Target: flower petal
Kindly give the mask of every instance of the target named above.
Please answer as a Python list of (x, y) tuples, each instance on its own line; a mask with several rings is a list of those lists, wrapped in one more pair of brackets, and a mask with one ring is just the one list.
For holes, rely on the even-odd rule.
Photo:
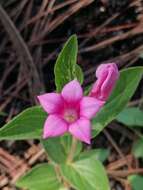
[(59, 112), (61, 107), (63, 103), (63, 100), (60, 94), (56, 93), (47, 93), (39, 96), (37, 96), (40, 102), (40, 103), (45, 111), (48, 113), (53, 113), (51, 114), (56, 113), (57, 113)]
[(67, 128), (67, 123), (61, 118), (57, 115), (49, 115), (49, 116), (46, 120), (44, 126), (43, 138), (45, 138), (59, 136), (63, 135), (66, 131), (67, 133), (68, 126)]
[(82, 99), (80, 103), (80, 115), (85, 117), (89, 119), (90, 119), (95, 116), (98, 111), (100, 110), (103, 105), (104, 105), (105, 101), (102, 101), (92, 97), (86, 97), (82, 98)]
[(119, 72), (117, 67), (115, 63), (109, 63), (107, 64), (101, 64), (97, 69), (96, 74), (97, 80), (94, 84), (90, 93), (90, 96), (94, 97), (98, 99), (106, 101), (110, 95), (112, 91), (115, 86), (116, 82), (119, 77)]
[(82, 97), (83, 93), (80, 83), (76, 80), (74, 80), (65, 85), (61, 93), (64, 99), (68, 102), (74, 102), (79, 101)]
[(91, 134), (91, 130), (90, 121), (88, 119), (84, 118), (81, 118), (74, 123), (69, 126), (69, 132), (76, 138), (88, 144), (90, 144)]

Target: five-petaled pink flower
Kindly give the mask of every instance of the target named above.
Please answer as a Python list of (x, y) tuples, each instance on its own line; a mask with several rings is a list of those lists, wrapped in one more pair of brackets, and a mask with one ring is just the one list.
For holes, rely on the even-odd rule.
[[(86, 143), (90, 144), (91, 136), (91, 126), (90, 119), (94, 117), (104, 104), (112, 89), (112, 85), (113, 87), (118, 77), (114, 75), (110, 68), (113, 65), (113, 69), (118, 70), (115, 64), (106, 65), (102, 64), (97, 70), (97, 75), (98, 79), (91, 92), (89, 96), (83, 96), (83, 91), (78, 81), (74, 80), (65, 85), (61, 93), (47, 93), (43, 95), (38, 96), (40, 103), (44, 109), (49, 115), (45, 122), (44, 127), (43, 138), (53, 137), (62, 135), (67, 132), (71, 133), (74, 137)], [(119, 76), (118, 71), (115, 75)]]

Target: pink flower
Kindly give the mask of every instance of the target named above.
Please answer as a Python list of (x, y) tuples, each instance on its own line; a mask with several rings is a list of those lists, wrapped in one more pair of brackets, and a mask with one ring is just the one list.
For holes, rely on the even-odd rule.
[(90, 96), (98, 99), (104, 101), (106, 101), (110, 95), (112, 91), (115, 86), (116, 82), (119, 77), (119, 72), (117, 67), (115, 63), (110, 63), (108, 64), (102, 64), (97, 68), (96, 73), (97, 80), (94, 84), (89, 95)]
[(53, 137), (62, 135), (67, 132), (71, 133), (74, 137), (86, 143), (90, 144), (91, 134), (91, 126), (90, 119), (95, 116), (97, 112), (98, 112), (105, 102), (92, 97), (83, 96), (83, 92), (81, 86), (77, 80), (73, 80), (64, 86), (63, 90), (62, 90), (61, 94), (55, 93), (47, 93), (43, 95), (38, 96), (39, 101), (43, 108), (49, 115), (46, 120), (44, 126), (43, 138)]

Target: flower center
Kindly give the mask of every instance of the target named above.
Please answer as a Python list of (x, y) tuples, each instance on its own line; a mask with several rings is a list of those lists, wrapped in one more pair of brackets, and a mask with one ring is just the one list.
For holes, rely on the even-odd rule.
[(76, 110), (74, 109), (66, 109), (64, 113), (64, 118), (67, 122), (72, 123), (77, 120), (78, 116), (78, 114)]

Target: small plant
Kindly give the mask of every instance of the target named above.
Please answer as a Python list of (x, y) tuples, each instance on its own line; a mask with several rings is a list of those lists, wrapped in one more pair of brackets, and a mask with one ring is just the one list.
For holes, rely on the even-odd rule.
[(84, 93), (81, 85), (83, 81), (83, 74), (81, 69), (77, 64), (77, 51), (78, 47), (77, 43), (77, 39), (74, 34), (67, 42), (59, 55), (55, 65), (54, 71), (55, 75), (56, 92), (48, 93), (38, 96), (38, 99), (41, 105), (32, 107), (25, 110), (0, 129), (0, 139), (2, 140), (6, 139), (9, 140), (13, 139), (17, 140), (32, 139), (39, 139), (44, 148), (47, 153), (48, 163), (39, 164), (31, 169), (30, 171), (18, 180), (16, 185), (22, 188), (26, 188), (30, 190), (70, 190), (71, 188), (77, 190), (109, 190), (110, 188), (106, 171), (102, 163), (108, 157), (108, 151), (104, 149), (94, 149), (86, 150), (82, 145), (82, 141), (86, 144), (91, 144), (91, 139), (96, 137), (124, 108), (134, 93), (141, 79), (143, 71), (143, 67), (136, 67), (125, 69), (119, 73), (115, 63), (102, 64), (97, 68), (96, 73), (97, 81)]

